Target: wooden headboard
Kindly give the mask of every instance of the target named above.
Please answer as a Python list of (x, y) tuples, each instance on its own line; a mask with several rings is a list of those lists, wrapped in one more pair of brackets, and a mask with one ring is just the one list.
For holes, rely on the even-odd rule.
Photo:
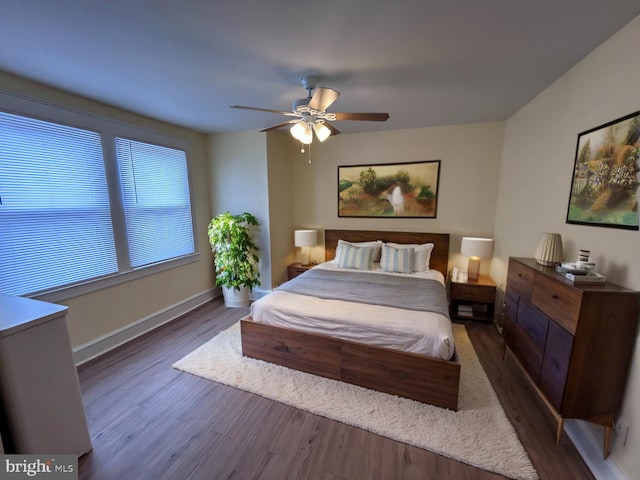
[(352, 230), (325, 230), (325, 262), (335, 258), (335, 253), (338, 241), (340, 239), (351, 242), (357, 242), (379, 240), (386, 242), (419, 244), (430, 243), (434, 243), (434, 249), (431, 254), (430, 267), (441, 272), (446, 278), (448, 269), (449, 239), (450, 234), (438, 233), (406, 232), (380, 231)]

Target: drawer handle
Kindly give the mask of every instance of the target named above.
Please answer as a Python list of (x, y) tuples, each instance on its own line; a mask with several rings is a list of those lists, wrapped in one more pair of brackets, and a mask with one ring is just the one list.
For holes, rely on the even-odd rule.
[(560, 297), (556, 294), (552, 294), (551, 296), (553, 299), (557, 299)]

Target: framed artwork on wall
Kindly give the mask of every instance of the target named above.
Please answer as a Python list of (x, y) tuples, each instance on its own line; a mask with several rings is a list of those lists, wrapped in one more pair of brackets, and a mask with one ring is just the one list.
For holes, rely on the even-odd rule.
[(577, 144), (572, 182), (566, 222), (572, 224), (588, 225), (635, 230), (639, 230), (638, 203), (638, 178), (640, 154), (640, 111), (639, 111), (586, 131), (579, 134)]
[(338, 217), (375, 217), (436, 218), (440, 165), (440, 160), (430, 160), (404, 163), (338, 166)]

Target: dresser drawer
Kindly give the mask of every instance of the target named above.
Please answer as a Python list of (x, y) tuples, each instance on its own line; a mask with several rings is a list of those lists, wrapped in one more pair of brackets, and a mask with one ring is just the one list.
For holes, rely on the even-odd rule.
[(503, 338), (506, 344), (511, 350), (515, 352), (515, 332), (516, 326), (515, 321), (515, 317), (511, 317), (506, 313), (503, 319), (502, 332)]
[(580, 312), (582, 297), (582, 292), (546, 276), (542, 275), (538, 275), (535, 283), (532, 289), (531, 298), (532, 303), (572, 334), (575, 334), (577, 324)]
[(573, 345), (574, 337), (568, 332), (551, 320), (549, 326), (547, 340), (540, 380), (540, 387), (549, 401), (558, 412), (562, 412), (561, 408), (562, 404)]
[(546, 340), (549, 318), (524, 298), (520, 298), (518, 306), (517, 321), (514, 334), (515, 339), (515, 351), (516, 355), (535, 383), (539, 382)]
[(549, 321), (548, 317), (525, 299), (520, 299), (517, 317), (517, 326), (529, 337), (532, 344), (539, 350), (544, 351), (546, 340)]
[(514, 323), (517, 318), (517, 313), (519, 298), (512, 288), (508, 285), (506, 289), (504, 302), (505, 304), (505, 315), (511, 318)]
[(514, 351), (515, 329), (519, 297), (515, 294), (511, 288), (507, 287), (505, 295), (505, 306), (502, 335), (507, 345)]
[(522, 328), (519, 322), (515, 327), (514, 337), (515, 351), (516, 356), (524, 368), (528, 372), (534, 383), (538, 384), (539, 382), (541, 369), (542, 368), (543, 352), (533, 341), (526, 331)]
[(509, 263), (508, 272), (507, 284), (516, 294), (530, 300), (533, 281), (536, 272), (529, 267), (520, 263), (516, 260), (510, 259)]

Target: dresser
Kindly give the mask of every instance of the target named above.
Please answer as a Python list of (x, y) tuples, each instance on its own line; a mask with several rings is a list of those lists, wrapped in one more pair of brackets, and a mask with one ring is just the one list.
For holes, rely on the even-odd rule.
[(66, 320), (67, 307), (25, 298), (0, 294), (0, 401), (4, 417), (0, 423), (3, 448), (8, 454), (75, 454), (79, 456), (92, 450), (76, 368), (74, 364)]
[(554, 267), (546, 267), (529, 258), (510, 258), (507, 279), (503, 336), (507, 347), (513, 354), (557, 420), (556, 442), (560, 442), (565, 418), (580, 419), (605, 426), (603, 456), (608, 457), (614, 420), (620, 408), (636, 336), (639, 311), (640, 293), (608, 282), (600, 284), (575, 284), (554, 271)]

